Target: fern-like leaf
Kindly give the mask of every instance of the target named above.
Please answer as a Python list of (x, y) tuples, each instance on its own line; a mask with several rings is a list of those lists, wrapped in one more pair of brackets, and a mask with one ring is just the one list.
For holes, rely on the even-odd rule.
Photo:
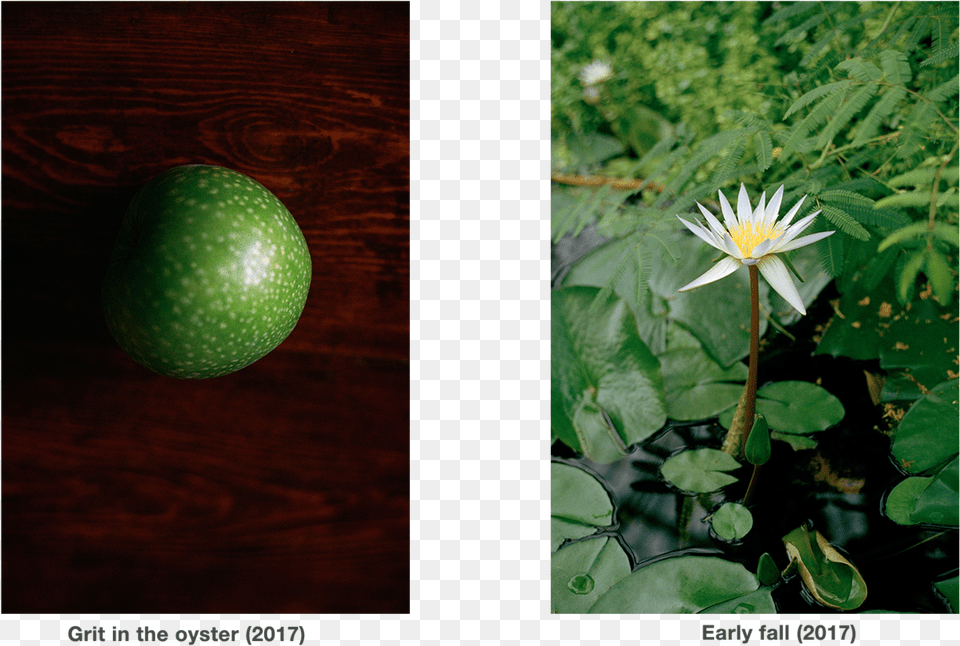
[(821, 241), (815, 243), (815, 247), (818, 253), (822, 267), (827, 274), (832, 277), (837, 277), (842, 273), (845, 250), (842, 236), (832, 235)]
[(782, 155), (786, 158), (791, 153), (801, 148), (811, 131), (823, 124), (837, 111), (849, 92), (851, 86), (846, 86), (836, 88), (821, 101), (804, 120), (794, 127), (784, 147)]
[(870, 238), (869, 232), (858, 222), (850, 215), (843, 210), (830, 204), (821, 203), (820, 207), (824, 216), (841, 231), (850, 236), (862, 240), (866, 240)]
[(817, 9), (817, 5), (813, 3), (806, 3), (799, 2), (786, 5), (776, 11), (763, 22), (764, 25), (768, 25), (778, 23), (803, 14), (809, 11)]
[(860, 145), (877, 135), (881, 123), (892, 115), (908, 93), (905, 87), (892, 87), (887, 89), (858, 126), (856, 135), (852, 143), (856, 146)]
[(921, 101), (916, 104), (900, 135), (897, 156), (903, 159), (907, 159), (919, 151), (925, 139), (929, 136), (930, 128), (937, 116), (934, 106), (926, 101)]
[(846, 60), (837, 65), (837, 69), (847, 71), (849, 76), (863, 82), (880, 81), (883, 77), (883, 73), (875, 64), (860, 57), (855, 57)]
[(932, 102), (940, 102), (956, 94), (960, 91), (960, 75), (954, 77), (950, 80), (938, 86), (924, 96)]
[(666, 186), (662, 196), (657, 205), (661, 204), (672, 196), (678, 194), (694, 173), (704, 164), (751, 130), (746, 127), (718, 133), (701, 142), (693, 155), (681, 168)]
[(817, 143), (818, 147), (824, 147), (849, 123), (852, 118), (860, 112), (874, 95), (878, 88), (877, 84), (871, 83), (858, 89), (848, 98), (822, 131)]
[(880, 54), (881, 67), (885, 78), (888, 82), (894, 85), (906, 85), (911, 79), (912, 75), (909, 63), (905, 54), (895, 50), (883, 50)]
[(746, 147), (746, 138), (741, 136), (733, 145), (733, 146), (722, 159), (716, 168), (711, 183), (711, 192), (718, 190), (721, 185), (736, 174), (736, 167), (743, 155)]
[(818, 196), (820, 200), (840, 209), (847, 214), (863, 224), (888, 228), (896, 228), (910, 222), (909, 218), (900, 211), (893, 209), (875, 208), (874, 200), (850, 190), (834, 188), (822, 191)]
[(833, 3), (831, 3), (824, 12), (812, 16), (796, 27), (788, 31), (779, 38), (774, 44), (775, 47), (787, 43), (791, 43), (800, 37), (805, 35), (811, 30), (829, 18), (829, 13), (836, 10), (835, 8), (830, 8)]
[(956, 57), (960, 54), (960, 50), (958, 50), (958, 42), (950, 43), (950, 36), (953, 29), (952, 24), (949, 23), (945, 15), (936, 16), (932, 30), (933, 38), (933, 55), (920, 63), (920, 67), (925, 67), (929, 65), (937, 64)]
[(772, 144), (770, 134), (765, 131), (758, 131), (755, 142), (756, 148), (756, 159), (758, 168), (761, 172), (766, 170), (772, 165)]
[(848, 89), (852, 83), (850, 80), (843, 80), (822, 85), (806, 93), (800, 97), (791, 105), (783, 116), (783, 120), (786, 120), (789, 116), (820, 98), (833, 92)]

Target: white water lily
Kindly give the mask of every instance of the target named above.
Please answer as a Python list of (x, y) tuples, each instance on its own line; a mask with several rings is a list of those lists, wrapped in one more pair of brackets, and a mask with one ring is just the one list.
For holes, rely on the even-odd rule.
[(800, 199), (783, 218), (777, 221), (784, 187), (778, 189), (767, 204), (764, 191), (756, 209), (752, 209), (745, 186), (741, 184), (735, 213), (723, 193), (718, 194), (725, 226), (721, 225), (717, 218), (701, 205), (697, 203), (709, 226), (705, 226), (697, 220), (694, 225), (677, 216), (686, 227), (705, 242), (727, 255), (702, 275), (678, 291), (690, 290), (726, 277), (743, 265), (755, 265), (767, 281), (785, 300), (802, 314), (806, 314), (801, 298), (785, 264), (776, 254), (796, 249), (825, 238), (836, 231), (821, 232), (801, 237), (796, 237), (811, 225), (819, 210), (790, 225), (806, 197)]

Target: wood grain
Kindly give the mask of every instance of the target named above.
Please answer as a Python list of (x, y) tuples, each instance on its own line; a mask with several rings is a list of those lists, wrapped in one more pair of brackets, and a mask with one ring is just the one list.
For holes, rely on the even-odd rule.
[[(408, 612), (409, 604), (409, 11), (407, 3), (5, 3), (2, 7), (2, 147), (3, 341), (2, 384), (3, 612), (257, 612)], [(307, 306), (294, 332), (277, 350), (244, 371), (212, 380), (182, 381), (157, 376), (132, 363), (110, 337), (100, 315), (100, 285), (125, 206), (139, 186), (162, 170), (183, 163), (215, 163), (251, 175), (275, 193), (299, 222), (312, 253), (313, 275)]]

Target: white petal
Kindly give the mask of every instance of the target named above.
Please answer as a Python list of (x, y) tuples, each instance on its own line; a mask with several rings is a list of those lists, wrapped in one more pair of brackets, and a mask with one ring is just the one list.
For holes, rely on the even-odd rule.
[(753, 222), (753, 210), (750, 204), (749, 197), (745, 186), (742, 182), (741, 185), (738, 197), (737, 213), (738, 219), (741, 224), (745, 222)]
[(813, 220), (820, 211), (818, 211), (806, 217), (789, 227), (783, 235), (779, 238), (779, 242), (775, 250), (779, 252), (781, 248), (789, 243), (812, 224)]
[(752, 250), (751, 255), (755, 258), (760, 258), (778, 245), (783, 236), (782, 235), (776, 238), (767, 239), (760, 243)]
[(723, 252), (724, 251), (739, 260), (744, 259), (744, 255), (739, 248), (733, 241), (729, 233), (726, 233), (722, 239), (722, 243), (724, 246)]
[(738, 225), (736, 217), (730, 204), (722, 192), (723, 191), (718, 191), (719, 199), (722, 213), (726, 226), (728, 230), (735, 228)]
[(806, 314), (802, 301), (786, 266), (778, 256), (768, 255), (758, 262), (758, 268), (770, 286), (792, 306), (802, 314)]
[(719, 238), (722, 238), (726, 231), (712, 213), (704, 207), (698, 203), (696, 203), (702, 213)]
[(782, 185), (775, 193), (766, 207), (764, 225), (771, 226), (778, 216), (784, 190), (784, 186)]
[(722, 252), (726, 252), (725, 248), (720, 242), (719, 238), (705, 228), (698, 221), (696, 226), (677, 216), (680, 221), (693, 233), (702, 240)]
[(778, 249), (778, 252), (783, 251), (788, 251), (808, 245), (832, 235), (836, 231), (828, 231), (826, 232), (821, 232), (801, 237), (789, 242)]
[(737, 270), (742, 265), (739, 261), (733, 258), (726, 256), (716, 263), (705, 273), (677, 291), (687, 291), (718, 280), (727, 276)]
[(806, 194), (790, 210), (778, 224), (785, 227), (790, 223), (796, 214), (798, 212), (806, 197)]
[(755, 210), (754, 209), (753, 220), (756, 222), (763, 222), (765, 215), (765, 205), (766, 203), (765, 192), (762, 192), (759, 203)]

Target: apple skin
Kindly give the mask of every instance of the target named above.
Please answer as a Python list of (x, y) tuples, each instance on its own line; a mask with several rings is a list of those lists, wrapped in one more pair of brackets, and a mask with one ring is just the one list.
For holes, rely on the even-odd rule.
[(303, 233), (285, 206), (265, 187), (243, 174), (215, 165), (176, 166), (151, 179), (135, 196), (126, 211), (105, 278), (102, 295), (104, 314), (109, 330), (124, 351), (142, 365), (158, 373), (176, 378), (199, 379), (221, 376), (240, 370), (268, 354), (291, 333), (304, 309), (312, 275), (311, 258)]

